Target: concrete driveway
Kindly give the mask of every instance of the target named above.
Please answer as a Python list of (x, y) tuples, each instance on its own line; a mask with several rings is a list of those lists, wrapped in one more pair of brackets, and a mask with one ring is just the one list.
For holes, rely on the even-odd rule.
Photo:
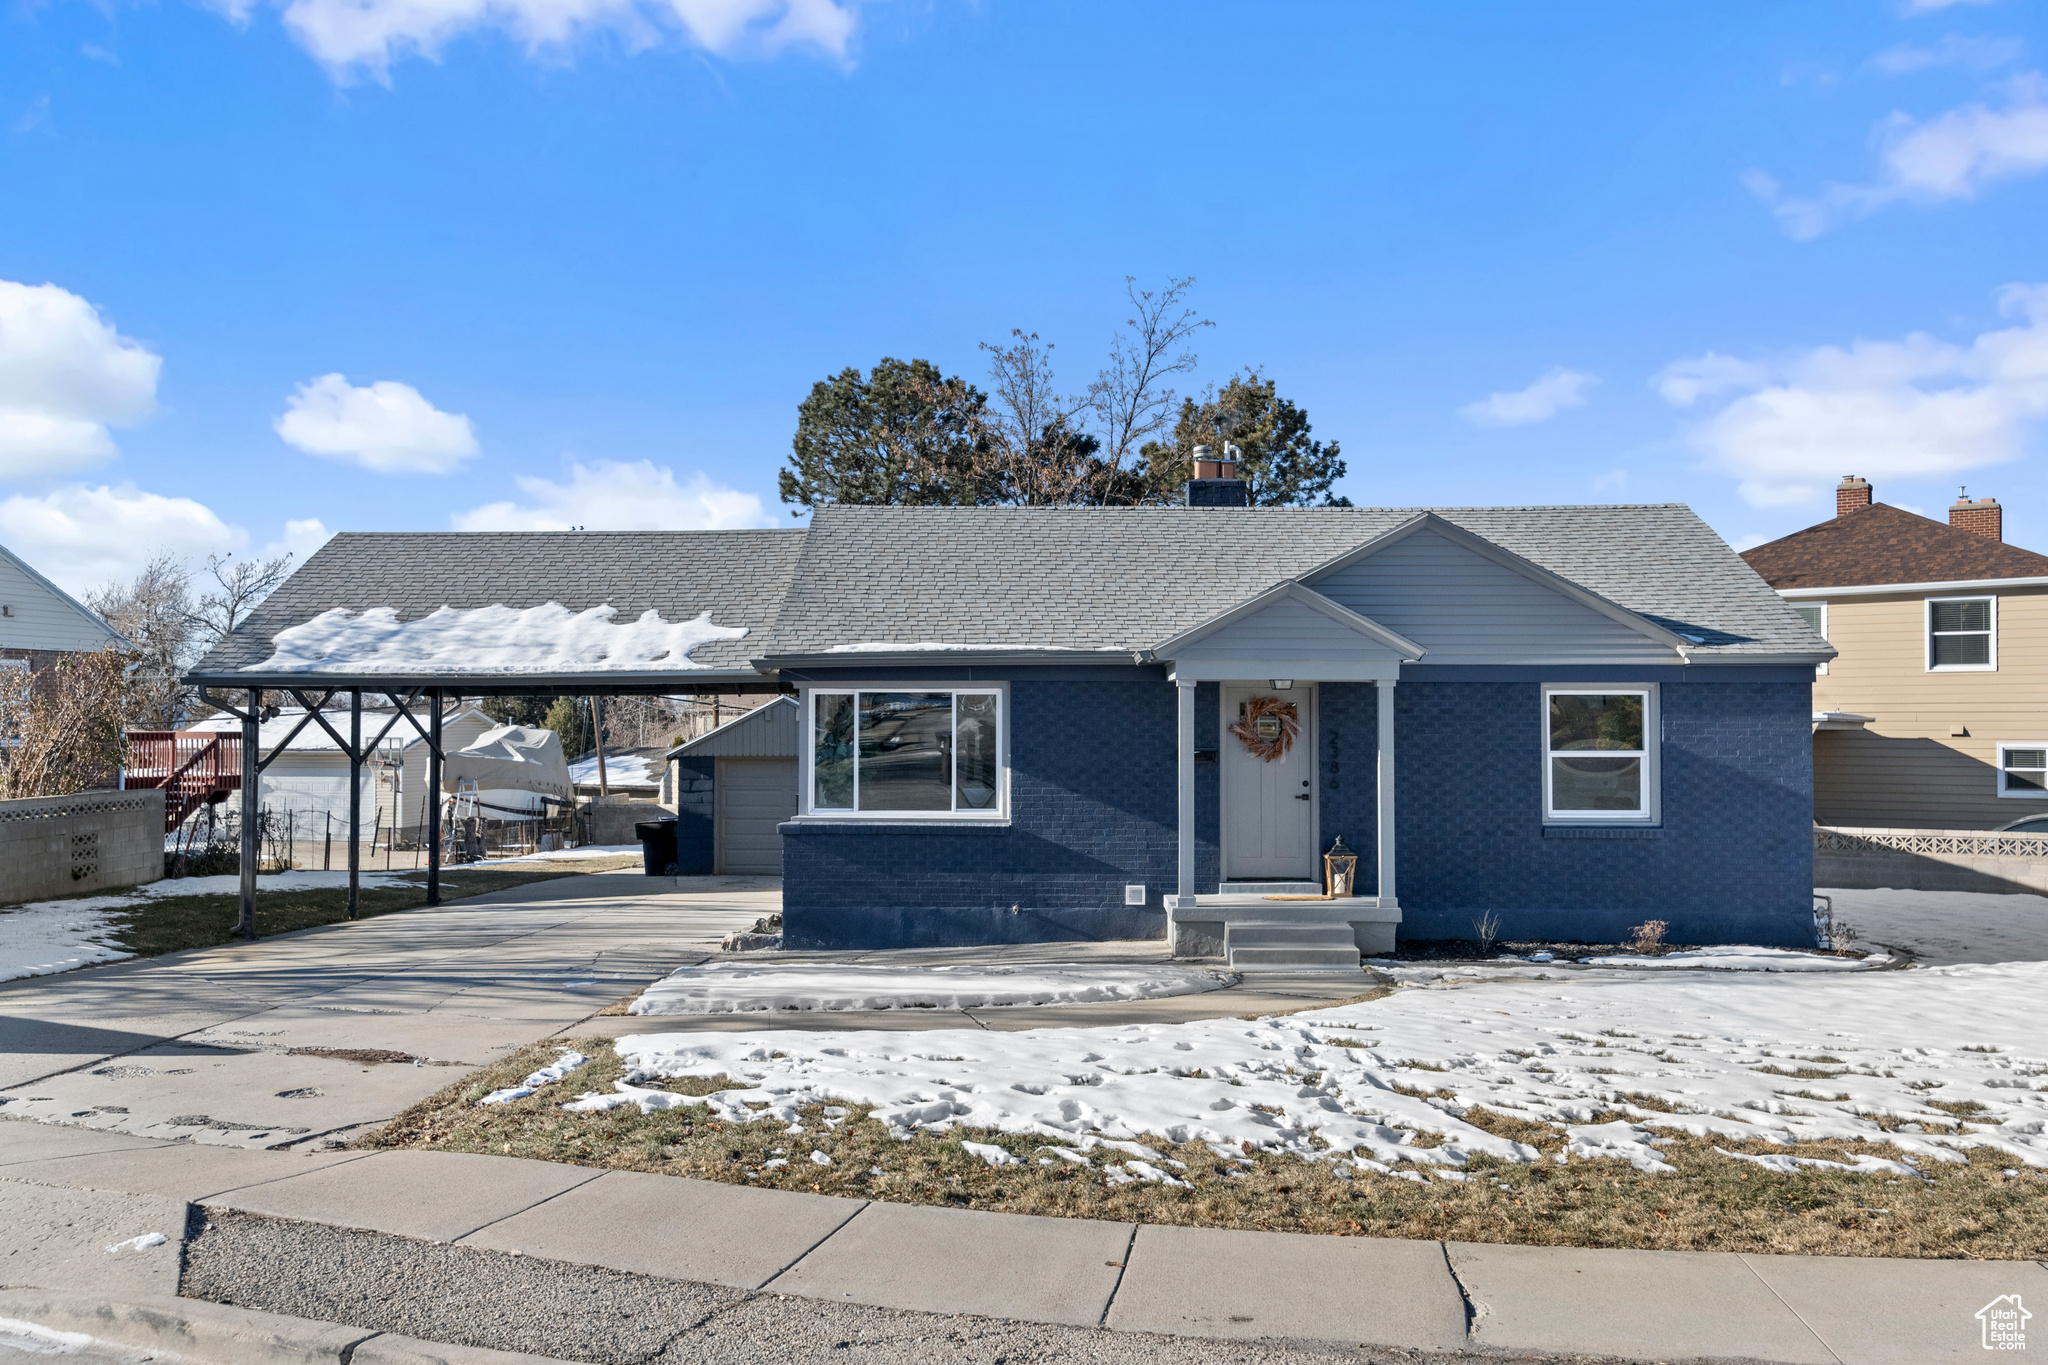
[(314, 1145), (381, 1121), (498, 1055), (575, 1025), (678, 965), (715, 953), (719, 938), (779, 908), (779, 883), (767, 878), (651, 879), (629, 872), (573, 876), (458, 902), (256, 941), (0, 984), (0, 1114), (166, 1138), (259, 1147)]

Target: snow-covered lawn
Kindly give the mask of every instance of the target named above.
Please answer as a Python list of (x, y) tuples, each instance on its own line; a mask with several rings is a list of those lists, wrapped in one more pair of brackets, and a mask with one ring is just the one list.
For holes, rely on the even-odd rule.
[[(1072, 1148), (1151, 1136), (1324, 1159), (1351, 1154), (1361, 1169), (1456, 1180), (1472, 1155), (1535, 1162), (1537, 1151), (1462, 1120), (1472, 1105), (1558, 1127), (1579, 1156), (1623, 1156), (1645, 1172), (1668, 1169), (1658, 1156), (1659, 1135), (1690, 1133), (1722, 1140), (1890, 1142), (1900, 1161), (1858, 1161), (1857, 1169), (1907, 1176), (1913, 1163), (1959, 1161), (1963, 1149), (1993, 1147), (2018, 1168), (2048, 1166), (2048, 962), (1821, 974), (1596, 971), (1572, 979), (1414, 985), (1376, 1002), (1278, 1017), (1114, 1028), (906, 1032), (829, 1031), (630, 1035), (615, 1045), (631, 1069), (613, 1093), (591, 1093), (565, 1107), (581, 1112), (635, 1104), (644, 1112), (700, 1104), (725, 1121), (794, 1123), (807, 1105), (858, 1105), (901, 1134), (964, 1126), (1040, 1136)], [(658, 1088), (661, 1079), (724, 1076), (747, 1086), (694, 1098)]]
[(667, 1016), (769, 1011), (827, 1011), (911, 1008), (959, 1009), (1142, 1000), (1214, 991), (1237, 980), (1232, 973), (1164, 964), (1003, 966), (991, 965), (921, 967), (791, 962), (772, 964), (715, 963), (681, 968), (648, 988), (629, 1008), (631, 1014)]
[[(0, 980), (56, 973), (91, 964), (119, 960), (133, 955), (108, 939), (119, 917), (159, 898), (239, 894), (238, 874), (158, 881), (125, 893), (38, 902), (0, 909)], [(344, 871), (294, 871), (260, 877), (259, 893), (346, 887), (348, 874)], [(401, 883), (405, 873), (362, 872), (361, 885), (367, 889)]]

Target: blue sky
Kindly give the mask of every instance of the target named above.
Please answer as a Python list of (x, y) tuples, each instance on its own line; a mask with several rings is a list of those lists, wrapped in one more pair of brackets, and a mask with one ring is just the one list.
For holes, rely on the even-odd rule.
[(1122, 279), (1193, 275), (1207, 330), (1192, 388), (1259, 364), (1346, 450), (1352, 500), (1381, 505), (1686, 500), (1738, 546), (1829, 516), (1839, 474), (1870, 476), (1881, 499), (1940, 516), (1960, 483), (2007, 505), (2007, 538), (2048, 551), (2048, 489), (2036, 461), (2048, 392), (2048, 30), (2031, 0), (1796, 3), (1065, 4), (1049, 0), (316, 0), (18, 2), (0, 18), (0, 540), (74, 590), (130, 571), (148, 552), (306, 550), (335, 529), (795, 524), (774, 493), (799, 399), (828, 372), (895, 354), (981, 377), (980, 343), (1024, 326), (1052, 340), (1062, 382), (1083, 388), (1124, 316)]

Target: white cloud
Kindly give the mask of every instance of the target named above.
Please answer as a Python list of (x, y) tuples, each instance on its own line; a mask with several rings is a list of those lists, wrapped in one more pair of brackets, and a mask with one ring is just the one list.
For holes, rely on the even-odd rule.
[[(410, 54), (436, 61), (444, 45), (469, 32), (495, 29), (509, 34), (533, 54), (559, 50), (590, 31), (617, 30), (634, 46), (652, 46), (673, 32), (695, 47), (719, 55), (773, 55), (791, 47), (809, 47), (844, 61), (857, 25), (856, 0), (286, 0), (282, 19), (293, 37), (340, 80), (361, 69), (382, 81), (393, 61)], [(245, 13), (253, 0), (232, 0)]]
[(162, 496), (125, 483), (113, 486), (66, 485), (43, 496), (14, 495), (0, 502), (0, 542), (67, 591), (78, 597), (107, 582), (128, 580), (153, 556), (166, 550), (192, 560), (243, 549), (249, 538), (242, 529), (223, 522), (212, 510), (191, 498)]
[(116, 452), (107, 427), (136, 424), (152, 414), (161, 359), (136, 342), (119, 335), (84, 298), (51, 284), (33, 286), (0, 279), (0, 477), (23, 478), (84, 468), (111, 458)]
[(2048, 167), (2048, 82), (2038, 73), (2027, 73), (2009, 82), (2003, 107), (1974, 103), (1953, 109), (1923, 123), (1896, 112), (1874, 129), (1882, 164), (1878, 179), (1864, 184), (1830, 183), (1814, 196), (1780, 196), (1776, 181), (1754, 170), (1743, 177), (1744, 185), (1770, 205), (1789, 236), (1799, 240), (1813, 239), (1840, 223), (1902, 200), (1926, 203), (1973, 198), (1989, 183), (2038, 173)]
[(1949, 33), (1931, 45), (1900, 44), (1880, 52), (1872, 58), (1872, 65), (1885, 74), (1903, 75), (1935, 67), (1950, 66), (1987, 70), (2018, 60), (2024, 51), (2024, 43), (2018, 38), (1970, 37)]
[(521, 475), (514, 480), (527, 500), (524, 505), (509, 500), (487, 504), (452, 517), (453, 528), (460, 531), (609, 530), (735, 529), (773, 525), (758, 496), (715, 484), (701, 473), (679, 486), (672, 470), (647, 461), (621, 462), (598, 460), (589, 465), (574, 463), (567, 483)]
[(411, 386), (393, 381), (381, 381), (360, 387), (350, 385), (344, 376), (334, 372), (303, 384), (288, 400), (287, 409), (273, 425), (283, 440), (306, 453), (345, 459), (378, 473), (447, 474), (478, 450), (468, 417), (439, 411)]
[(1553, 367), (1522, 390), (1496, 392), (1459, 410), (1459, 415), (1476, 426), (1507, 427), (1546, 421), (1563, 409), (1584, 405), (1587, 390), (1598, 381), (1594, 376), (1560, 367)]
[(294, 567), (301, 564), (331, 538), (333, 533), (317, 518), (287, 520), (281, 536), (256, 552), (256, 559), (267, 560), (285, 553), (292, 554)]
[(1768, 534), (1756, 533), (1751, 533), (1740, 536), (1729, 544), (1739, 554), (1777, 538)]
[(1692, 441), (1716, 465), (1739, 479), (1741, 495), (1755, 506), (1788, 504), (1818, 497), (1846, 472), (1877, 479), (1913, 479), (1949, 475), (2018, 458), (2035, 426), (2048, 416), (2048, 285), (2010, 286), (2000, 294), (2001, 311), (2018, 325), (1983, 333), (1965, 345), (1950, 344), (1918, 332), (1896, 341), (1825, 346), (1772, 363), (1745, 362), (1712, 353), (1673, 364), (1652, 382), (1670, 403), (1689, 408), (1706, 399), (1739, 393), (1692, 432)]

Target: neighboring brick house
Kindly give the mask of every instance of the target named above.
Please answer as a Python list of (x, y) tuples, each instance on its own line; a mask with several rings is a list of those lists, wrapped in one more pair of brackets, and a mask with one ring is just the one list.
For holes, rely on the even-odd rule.
[(1835, 518), (1745, 552), (1743, 558), (1840, 652), (1819, 670), (1814, 685), (1815, 820), (1820, 824), (1865, 827), (1989, 829), (2048, 809), (2048, 556), (2002, 543), (2002, 510), (1994, 498), (1958, 499), (1945, 524), (1874, 501), (1870, 483), (1851, 475), (1838, 486)]
[(94, 613), (8, 550), (0, 545), (0, 667), (38, 672), (52, 665), (65, 653), (98, 651), (110, 645), (126, 645), (126, 640)]

